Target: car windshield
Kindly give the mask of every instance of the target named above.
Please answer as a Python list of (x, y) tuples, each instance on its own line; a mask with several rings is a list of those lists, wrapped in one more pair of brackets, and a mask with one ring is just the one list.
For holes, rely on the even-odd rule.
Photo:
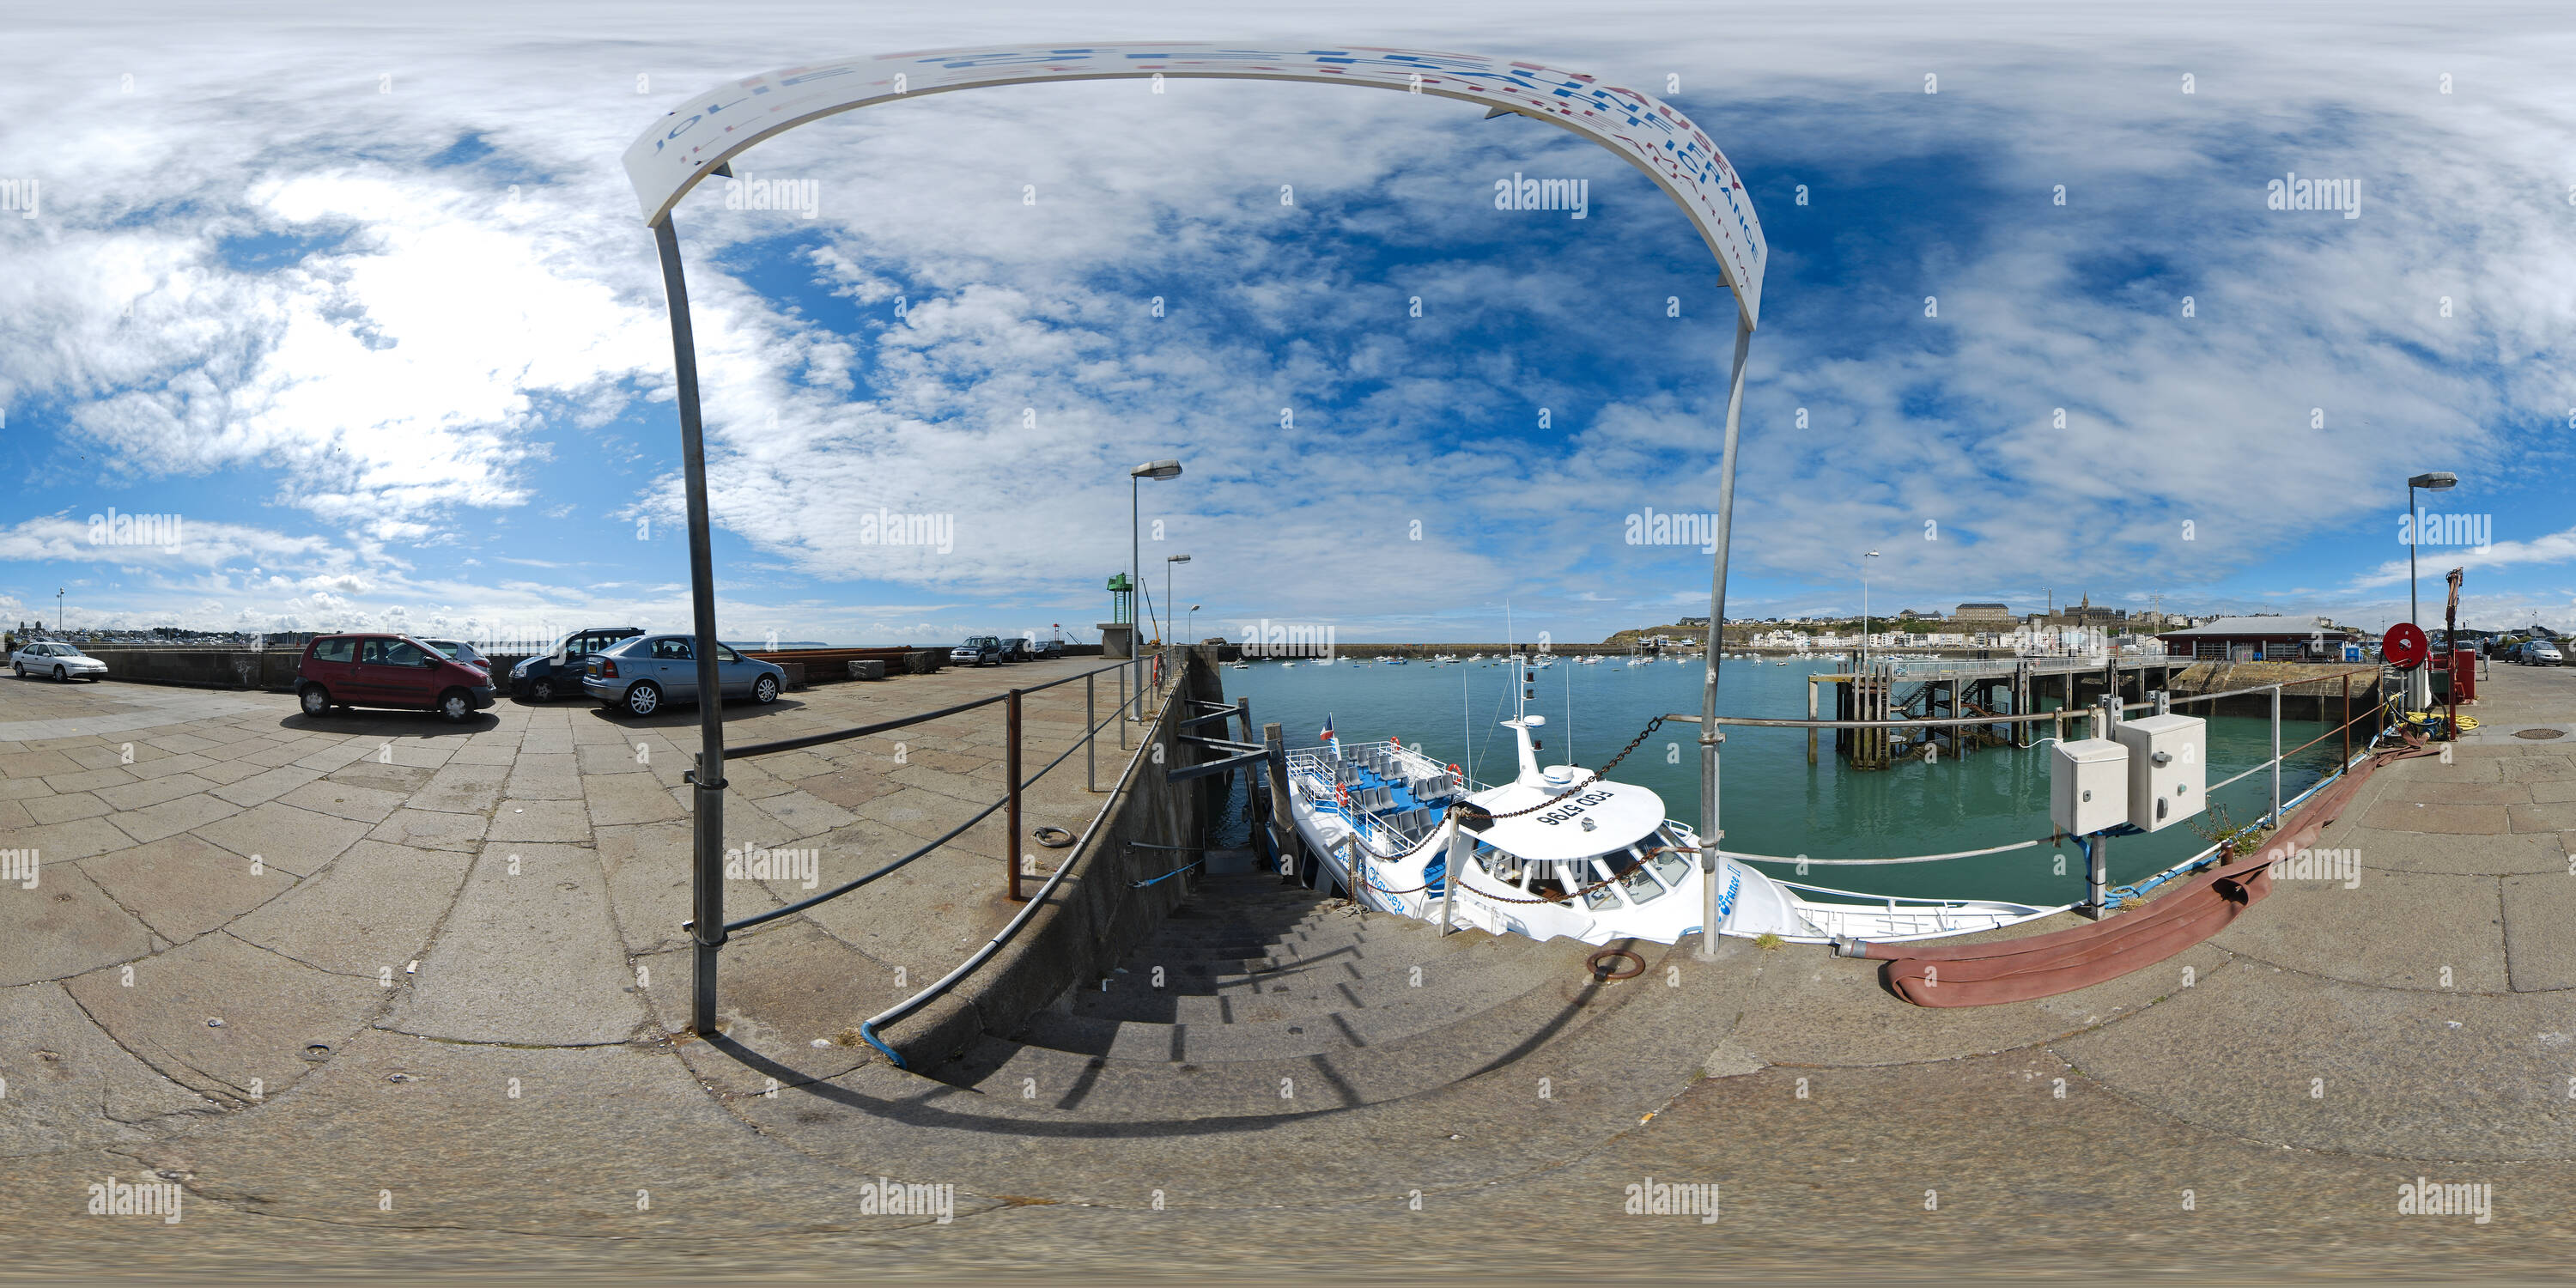
[(996, 646), (999, 642), (997, 637), (970, 637), (965, 642), (964, 647), (986, 648)]

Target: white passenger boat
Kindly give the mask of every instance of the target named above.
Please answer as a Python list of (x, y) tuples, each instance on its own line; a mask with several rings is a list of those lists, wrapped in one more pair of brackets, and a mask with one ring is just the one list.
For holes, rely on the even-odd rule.
[[(1540, 766), (1535, 731), (1546, 721), (1524, 710), (1500, 723), (1514, 732), (1519, 773), (1509, 782), (1489, 787), (1395, 739), (1343, 746), (1326, 727), (1324, 748), (1289, 753), (1288, 770), (1295, 827), (1306, 849), (1299, 873), (1353, 893), (1370, 907), (1424, 920), (1542, 939), (1570, 937), (1596, 945), (1629, 938), (1670, 944), (1701, 930), (1706, 879), (1697, 862), (1698, 835), (1690, 825), (1665, 817), (1661, 797), (1643, 786), (1605, 780), (1576, 765)], [(1717, 863), (1719, 934), (1820, 943), (1847, 936), (1873, 942), (1927, 939), (2002, 928), (2062, 910), (2000, 901), (1899, 898), (1807, 885), (1772, 877), (1723, 853)], [(1467, 828), (1471, 857), (1452, 901), (1446, 884), (1453, 839), (1479, 812), (1491, 818)]]

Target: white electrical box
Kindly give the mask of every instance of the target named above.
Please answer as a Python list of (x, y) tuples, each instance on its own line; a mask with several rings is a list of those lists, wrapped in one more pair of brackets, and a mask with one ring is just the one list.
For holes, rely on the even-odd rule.
[(2125, 721), (2116, 727), (2115, 737), (2128, 752), (2128, 812), (2125, 820), (2141, 831), (2156, 831), (2199, 813), (2205, 807), (2206, 775), (2206, 723), (2199, 718), (2176, 715), (2156, 715)]
[(2058, 742), (2051, 751), (2051, 815), (2054, 828), (2073, 836), (2105, 830), (2129, 821), (2128, 794), (2130, 750), (2119, 742), (2100, 738)]

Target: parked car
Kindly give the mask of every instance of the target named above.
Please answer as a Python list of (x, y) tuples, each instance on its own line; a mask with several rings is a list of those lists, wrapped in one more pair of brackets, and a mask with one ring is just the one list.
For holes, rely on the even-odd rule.
[(106, 663), (83, 654), (75, 644), (50, 642), (39, 642), (26, 645), (12, 655), (10, 664), (18, 678), (24, 679), (31, 673), (50, 677), (58, 681), (85, 678), (93, 680), (104, 678), (108, 669)]
[(1056, 659), (1064, 657), (1064, 642), (1059, 638), (1037, 639), (1031, 638), (1017, 641), (1022, 656), (1017, 660), (1035, 660)]
[(1008, 637), (1003, 640), (1001, 661), (1008, 663), (1015, 663), (1033, 660), (1034, 655), (1029, 641), (1021, 637)]
[(587, 658), (621, 641), (645, 634), (639, 627), (587, 628), (567, 634), (548, 654), (526, 659), (511, 670), (510, 685), (512, 693), (541, 703), (571, 694), (585, 683)]
[(297, 690), (304, 715), (319, 718), (335, 708), (372, 707), (435, 710), (451, 722), (460, 722), (495, 702), (495, 688), (487, 673), (452, 659), (426, 643), (407, 636), (383, 634), (343, 634), (317, 637), (308, 643), (297, 668)]
[(986, 665), (1000, 665), (1005, 659), (1005, 645), (999, 637), (987, 635), (970, 637), (950, 652), (950, 664), (955, 665), (981, 666)]
[(483, 671), (488, 675), (491, 669), (491, 660), (470, 645), (461, 641), (438, 639), (428, 639), (423, 641), (453, 660)]
[[(649, 635), (618, 642), (587, 660), (583, 682), (584, 692), (606, 706), (640, 716), (651, 715), (667, 703), (694, 700), (698, 695), (698, 674), (693, 635)], [(763, 705), (774, 702), (785, 686), (786, 672), (775, 664), (751, 659), (720, 643), (716, 645), (718, 680), (722, 697), (746, 697)]]
[(2525, 646), (2525, 662), (2534, 665), (2557, 666), (2563, 664), (2563, 655), (2554, 643), (2544, 640), (2534, 640)]

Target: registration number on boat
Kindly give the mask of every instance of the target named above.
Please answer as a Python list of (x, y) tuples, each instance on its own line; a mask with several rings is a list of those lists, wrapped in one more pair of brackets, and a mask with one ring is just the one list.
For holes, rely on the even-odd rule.
[(1552, 825), (1557, 825), (1570, 821), (1584, 813), (1587, 807), (1606, 803), (1615, 798), (1612, 793), (1602, 792), (1582, 795), (1572, 798), (1571, 804), (1536, 815), (1536, 821)]

